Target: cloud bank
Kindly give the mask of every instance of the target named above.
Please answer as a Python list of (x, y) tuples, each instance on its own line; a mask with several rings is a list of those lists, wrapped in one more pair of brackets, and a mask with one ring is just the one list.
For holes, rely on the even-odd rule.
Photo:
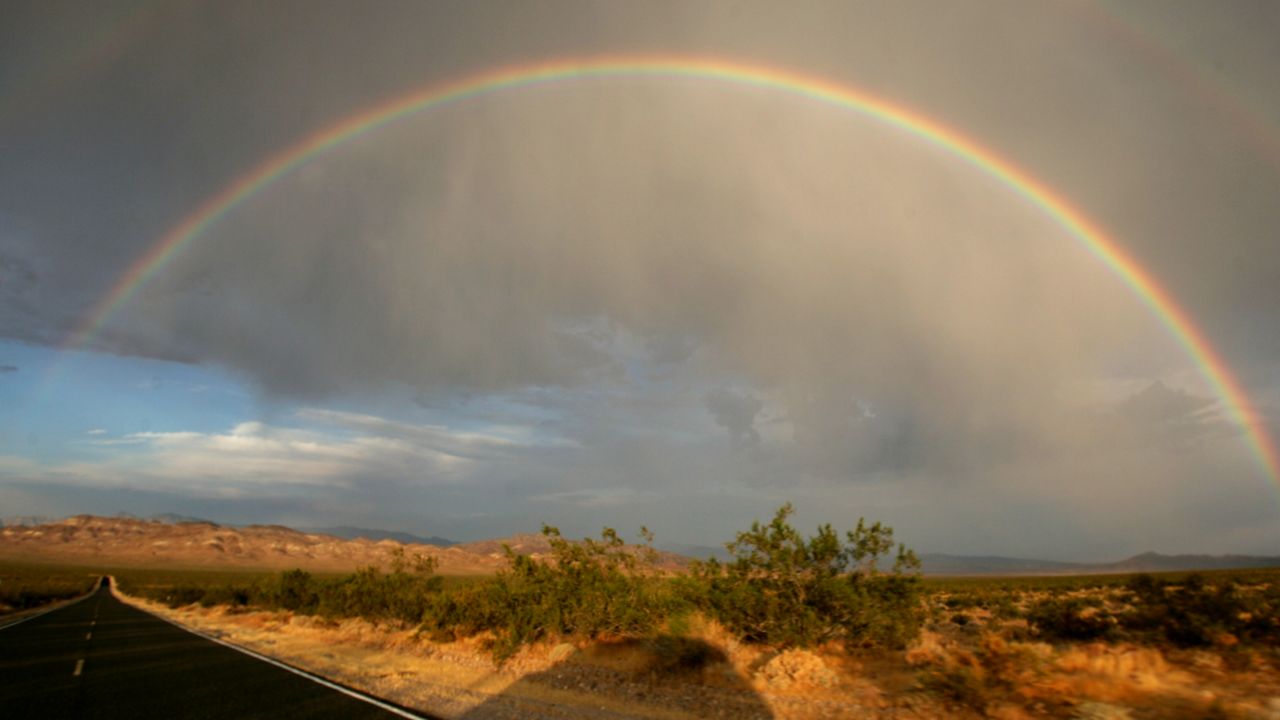
[[(181, 497), (263, 497), (303, 504), (301, 487), (337, 506), (391, 514), (412, 503), (497, 529), (533, 514), (571, 523), (584, 506), (619, 524), (665, 512), (672, 530), (694, 524), (718, 535), (789, 497), (832, 513), (879, 514), (947, 547), (970, 541), (972, 549), (1065, 543), (1075, 551), (1178, 539), (1174, 527), (1256, 548), (1275, 538), (1275, 506), (1240, 434), (1184, 353), (1129, 288), (1035, 206), (966, 163), (895, 128), (790, 94), (693, 79), (637, 78), (565, 82), (477, 97), (403, 120), (329, 151), (244, 201), (176, 255), (93, 338), (92, 353), (175, 360), (231, 374), (263, 407), (220, 431), (176, 429), (89, 436), (99, 455), (72, 463), (15, 451), (5, 477), (85, 488), (119, 485)], [(1142, 61), (1087, 9), (1019, 4), (964, 8), (907, 3), (875, 9), (833, 4), (599, 8), (552, 3), (503, 15), (469, 7), (383, 7), (356, 18), (319, 4), (303, 15), (278, 6), (251, 17), (213, 9), (220, 22), (174, 10), (165, 33), (135, 46), (66, 98), (48, 97), (42, 122), (18, 126), (1, 103), (0, 337), (35, 346), (55, 346), (148, 247), (239, 174), (305, 135), (406, 89), (532, 58), (647, 50), (736, 57), (849, 82), (955, 126), (1024, 167), (1102, 223), (1185, 304), (1269, 414), (1280, 407), (1279, 253), (1273, 252), (1280, 165), (1169, 71)], [(1143, 9), (1195, 67), (1215, 67), (1264, 118), (1280, 105), (1266, 71), (1276, 66), (1272, 10), (1162, 13)], [(43, 44), (0, 41), (0, 64), (36, 76)], [(254, 29), (290, 25), (289, 44)], [(117, 425), (94, 417), (76, 428)]]

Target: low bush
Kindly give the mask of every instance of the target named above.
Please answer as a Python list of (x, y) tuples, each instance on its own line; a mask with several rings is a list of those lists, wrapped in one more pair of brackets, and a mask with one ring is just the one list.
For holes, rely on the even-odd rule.
[(744, 639), (779, 646), (805, 647), (836, 639), (850, 646), (900, 647), (917, 634), (921, 621), (918, 562), (915, 554), (899, 544), (891, 572), (880, 571), (878, 563), (893, 551), (892, 529), (878, 523), (868, 526), (862, 521), (841, 540), (830, 525), (819, 526), (817, 534), (807, 540), (786, 521), (794, 509), (786, 503), (767, 526), (757, 522), (727, 546), (734, 558), (723, 565), (714, 560), (694, 565), (689, 593), (706, 611)]
[(151, 596), (156, 600), (172, 608), (180, 607), (200, 602), (206, 594), (206, 589), (202, 587), (182, 585), (159, 589)]
[(1040, 636), (1048, 639), (1066, 641), (1086, 641), (1106, 638), (1115, 634), (1117, 623), (1115, 618), (1085, 598), (1073, 597), (1068, 598), (1054, 597), (1039, 602), (1032, 606), (1026, 615), (1027, 620)]
[(51, 603), (71, 599), (87, 593), (97, 584), (98, 576), (88, 572), (79, 572), (69, 569), (27, 565), (0, 565), (0, 614), (30, 609)]
[[(252, 604), (263, 607), (336, 618), (357, 617), (375, 621), (391, 621), (415, 624), (420, 623), (442, 586), (442, 579), (434, 575), (435, 563), (434, 558), (419, 556), (407, 560), (402, 550), (392, 557), (390, 573), (371, 566), (361, 568), (354, 573), (337, 578), (319, 579), (300, 569), (284, 572), (253, 589), (222, 588), (220, 597), (230, 597), (234, 604)], [(245, 602), (238, 602), (243, 595)]]
[(494, 635), (493, 653), (499, 660), (510, 656), (523, 644), (551, 637), (572, 636), (587, 638), (643, 636), (658, 626), (677, 602), (666, 583), (651, 576), (652, 552), (638, 554), (628, 549), (615, 531), (606, 527), (599, 541), (589, 539), (579, 542), (566, 541), (555, 527), (544, 526), (543, 533), (550, 541), (553, 556), (546, 561), (520, 555), (505, 549), (512, 566), (489, 580), (438, 597), (422, 628), (437, 638), (463, 637), (490, 630)]
[(1268, 641), (1280, 639), (1276, 619), (1280, 596), (1271, 587), (1249, 593), (1234, 580), (1226, 579), (1211, 584), (1201, 574), (1192, 574), (1176, 584), (1147, 575), (1137, 575), (1126, 585), (1131, 597), (1131, 608), (1120, 617), (1124, 627), (1140, 638), (1164, 639), (1181, 647), (1208, 646), (1229, 634), (1237, 641)]
[(244, 586), (224, 585), (217, 585), (205, 589), (202, 596), (198, 601), (201, 606), (208, 607), (223, 605), (231, 607), (243, 607), (249, 604), (253, 596), (252, 589)]
[(43, 586), (37, 585), (9, 588), (0, 588), (0, 609), (24, 610), (63, 600), (68, 600), (83, 594), (85, 590), (75, 587), (49, 586)]

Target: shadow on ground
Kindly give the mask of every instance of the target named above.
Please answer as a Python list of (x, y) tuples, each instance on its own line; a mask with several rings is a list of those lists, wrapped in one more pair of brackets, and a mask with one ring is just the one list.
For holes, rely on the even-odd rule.
[(558, 646), (552, 654), (565, 656), (554, 667), (524, 677), (499, 694), (463, 715), (464, 720), (530, 719), (535, 720), (594, 718), (643, 718), (681, 713), (691, 717), (742, 720), (771, 720), (774, 715), (748, 682), (734, 670), (721, 650), (699, 639), (665, 636), (650, 640), (597, 643), (583, 649)]

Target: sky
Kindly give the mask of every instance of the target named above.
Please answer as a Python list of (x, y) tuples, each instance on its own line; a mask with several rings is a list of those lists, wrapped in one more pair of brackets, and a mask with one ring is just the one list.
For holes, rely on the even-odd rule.
[[(1280, 43), (1280, 6), (1270, 2), (549, 2), (18, 2), (0, 8), (0, 516), (176, 512), (222, 522), (382, 528), (471, 540), (559, 526), (569, 536), (653, 528), (660, 542), (717, 546), (790, 500), (800, 528), (881, 519), (917, 551), (1108, 561), (1141, 551), (1280, 554), (1280, 489), (1249, 439), (1280, 440)], [(145, 256), (227, 188), (308, 137), (406, 95), (497, 70), (563, 60), (639, 55), (744, 65), (813, 78), (929, 120), (1007, 162), (1094, 223), (1166, 291), (1225, 364), (1256, 416), (1248, 429), (1159, 313), (1058, 219), (980, 166), (895, 124), (791, 90), (699, 76), (616, 74), (511, 86), (422, 110), (327, 146), (225, 209), (122, 296), (113, 292)]]

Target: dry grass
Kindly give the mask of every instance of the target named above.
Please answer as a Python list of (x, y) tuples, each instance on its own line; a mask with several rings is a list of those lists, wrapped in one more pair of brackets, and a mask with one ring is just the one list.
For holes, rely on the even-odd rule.
[(393, 700), (446, 718), (560, 718), (607, 717), (679, 719), (701, 717), (762, 718), (894, 717), (899, 718), (962, 717), (1030, 718), (1043, 717), (1280, 719), (1280, 651), (1268, 648), (1243, 649), (1229, 644), (1198, 650), (1114, 642), (1048, 644), (1029, 636), (1025, 620), (1002, 618), (983, 608), (950, 609), (903, 652), (854, 655), (836, 646), (781, 652), (739, 642), (716, 622), (694, 616), (681, 631), (682, 643), (624, 639), (577, 645), (545, 643), (525, 647), (500, 667), (493, 663), (485, 635), (449, 643), (432, 642), (411, 630), (357, 620), (335, 621), (278, 612), (230, 612), (222, 608), (170, 608), (129, 600), (196, 629)]
[[(500, 667), (494, 664), (483, 636), (449, 643), (433, 642), (410, 630), (356, 620), (331, 621), (279, 612), (228, 612), (225, 608), (189, 606), (177, 609), (122, 596), (127, 602), (191, 628), (406, 705), (448, 718), (535, 717), (569, 718), (602, 716), (672, 720), (715, 717), (741, 719), (842, 717), (857, 708), (871, 715), (885, 704), (878, 690), (848, 672), (847, 660), (799, 651), (777, 654), (737, 643), (716, 623), (695, 619), (690, 636), (716, 650), (711, 662), (691, 669), (660, 670), (660, 650), (647, 641), (621, 640), (578, 646), (542, 643), (525, 647)], [(931, 713), (911, 713), (903, 717), (929, 717)]]
[(919, 672), (920, 684), (952, 702), (951, 713), (996, 717), (1201, 718), (1280, 719), (1280, 680), (1274, 648), (1243, 653), (1226, 646), (1203, 651), (1119, 642), (1066, 643), (1056, 645), (1008, 638), (1026, 636), (1024, 622), (990, 623), (994, 630), (976, 629), (969, 625), (924, 632), (908, 649), (903, 658)]

